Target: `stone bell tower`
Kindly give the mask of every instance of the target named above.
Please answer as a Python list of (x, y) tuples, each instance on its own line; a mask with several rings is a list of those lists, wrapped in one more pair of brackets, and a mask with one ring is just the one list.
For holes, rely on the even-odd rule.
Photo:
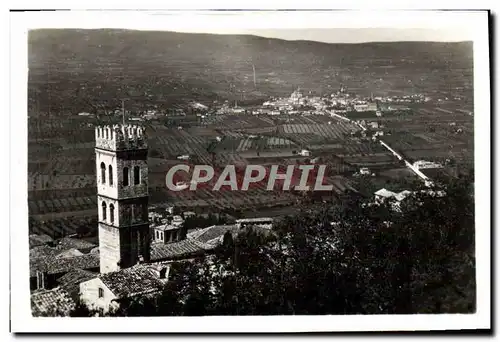
[(96, 145), (96, 158), (99, 231), (100, 273), (105, 273), (117, 271), (134, 265), (140, 261), (150, 261), (150, 235), (148, 217), (148, 171), (147, 162), (148, 146), (144, 127), (132, 125), (115, 125), (113, 126), (96, 127), (95, 131)]

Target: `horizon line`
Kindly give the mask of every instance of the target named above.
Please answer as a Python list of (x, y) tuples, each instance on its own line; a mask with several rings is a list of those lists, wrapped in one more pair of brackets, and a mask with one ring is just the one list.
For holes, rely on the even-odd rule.
[[(194, 32), (169, 30), (130, 28), (117, 27), (87, 28), (82, 27), (82, 28), (71, 27), (67, 28), (41, 28), (29, 29), (27, 33), (34, 31), (47, 31), (52, 30), (63, 31), (67, 30), (80, 31), (91, 31), (108, 30), (127, 31), (144, 32), (167, 33), (175, 33), (195, 35), (237, 36), (254, 37), (258, 38), (278, 40), (290, 42), (312, 42), (324, 44), (334, 44), (353, 45), (387, 43), (467, 43), (471, 43), (474, 41), (470, 39), (463, 39), (431, 40), (415, 39), (381, 40), (370, 40), (354, 42), (339, 41), (335, 42), (303, 38), (293, 39), (278, 37), (272, 37), (264, 35), (260, 35), (253, 33), (247, 33), (243, 32), (239, 33), (201, 32)], [(313, 30), (365, 30), (370, 28), (326, 28), (318, 29), (314, 28)], [(273, 29), (277, 31), (287, 31), (300, 30), (304, 31), (304, 29)], [(394, 28), (394, 30), (414, 30), (412, 29), (408, 29)]]

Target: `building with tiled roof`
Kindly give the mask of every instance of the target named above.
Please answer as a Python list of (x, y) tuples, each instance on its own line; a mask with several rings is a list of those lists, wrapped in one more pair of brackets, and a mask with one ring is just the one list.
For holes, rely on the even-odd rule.
[(36, 271), (43, 272), (50, 274), (59, 274), (66, 273), (72, 270), (77, 269), (91, 270), (99, 267), (99, 255), (95, 254), (83, 254), (85, 255), (71, 257), (61, 258), (52, 258), (54, 257), (41, 258), (30, 260), (30, 276), (36, 276)]
[(42, 245), (31, 248), (29, 252), (30, 260), (33, 259), (52, 257), (56, 257), (55, 256), (63, 251), (62, 249), (56, 248), (46, 245)]
[(95, 244), (84, 240), (74, 238), (66, 237), (65, 237), (56, 241), (55, 242), (56, 246), (62, 249), (73, 249), (73, 248), (78, 250), (85, 254), (85, 253), (89, 253), (92, 249), (96, 247), (96, 245)]
[(45, 245), (52, 242), (53, 240), (51, 237), (45, 234), (30, 234), (29, 237), (29, 244), (30, 248), (36, 247), (38, 246)]
[(82, 254), (88, 254), (91, 250), (96, 248), (96, 245), (87, 241), (74, 238), (63, 238), (55, 241), (51, 241), (46, 244), (37, 245), (30, 248), (30, 259), (45, 257), (52, 257), (60, 255), (64, 252), (69, 251), (74, 255), (80, 255), (74, 251), (78, 251)]
[(85, 255), (61, 258), (56, 258), (52, 256), (39, 258), (30, 259), (30, 287), (32, 290), (37, 289), (51, 288), (57, 284), (56, 280), (58, 278), (66, 273), (76, 269), (80, 269), (92, 271), (97, 271), (99, 268), (99, 254), (83, 254)]
[(31, 296), (32, 315), (36, 317), (39, 316), (68, 316), (71, 311), (75, 308), (75, 303), (69, 294), (63, 289), (58, 287), (51, 290), (42, 290), (34, 292)]
[(169, 263), (154, 263), (152, 264), (140, 264), (114, 272), (99, 275), (80, 284), (80, 290), (82, 303), (86, 305), (91, 309), (97, 309), (106, 312), (114, 308), (118, 308), (122, 299), (129, 298), (155, 295), (162, 291), (163, 286), (168, 279), (170, 267)]
[[(99, 255), (96, 245), (87, 241), (74, 238), (67, 237), (45, 244), (36, 246), (30, 249), (30, 286), (31, 290), (42, 289), (49, 289), (57, 285), (56, 279), (67, 272), (77, 269), (90, 270), (95, 270), (99, 268)], [(88, 253), (94, 250), (93, 254)]]
[(177, 242), (183, 238), (181, 228), (180, 226), (165, 224), (166, 225), (161, 225), (153, 227), (153, 241), (158, 242), (166, 243)]
[(236, 225), (240, 228), (242, 228), (252, 226), (259, 226), (267, 228), (272, 228), (272, 223), (273, 225), (274, 220), (273, 218), (265, 217), (257, 217), (255, 218), (245, 218), (236, 220)]
[(74, 270), (70, 271), (57, 279), (57, 282), (61, 288), (68, 292), (70, 296), (74, 299), (79, 299), (80, 295), (80, 283), (81, 283), (96, 277), (98, 273), (79, 269)]
[[(205, 250), (210, 250), (216, 248), (224, 243), (224, 237), (227, 233), (231, 234), (232, 238), (236, 238), (239, 233), (248, 229), (252, 229), (264, 234), (272, 234), (272, 231), (268, 227), (268, 225), (257, 224), (255, 225), (245, 225), (241, 226), (238, 224), (233, 225), (216, 225), (201, 229), (192, 231), (188, 233), (187, 237), (188, 239), (204, 246)], [(260, 219), (257, 223), (261, 223)]]
[(190, 240), (195, 241), (205, 246), (205, 248), (213, 248), (219, 245), (223, 242), (223, 238), (226, 233), (229, 232), (234, 235), (239, 231), (239, 227), (236, 225), (216, 225), (194, 231), (189, 233), (186, 237)]
[(204, 245), (188, 239), (166, 244), (162, 243), (151, 243), (151, 261), (160, 261), (177, 259), (188, 258), (198, 255), (204, 254), (206, 249)]
[(84, 255), (82, 252), (75, 248), (71, 248), (60, 253), (55, 256), (57, 258), (64, 258), (80, 256)]
[(396, 196), (396, 193), (395, 193), (384, 188), (379, 190), (374, 193), (375, 197), (376, 200), (378, 201), (389, 198), (392, 198)]

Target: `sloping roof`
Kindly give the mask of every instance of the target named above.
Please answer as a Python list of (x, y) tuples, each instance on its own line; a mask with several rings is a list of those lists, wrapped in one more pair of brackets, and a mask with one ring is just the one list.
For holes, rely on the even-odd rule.
[(61, 253), (56, 255), (56, 258), (62, 258), (80, 256), (84, 254), (77, 249), (73, 248), (62, 252)]
[(41, 245), (30, 249), (29, 253), (30, 259), (32, 259), (54, 257), (64, 251), (63, 249), (51, 247), (47, 245)]
[(395, 193), (384, 188), (382, 189), (381, 189), (376, 192), (375, 193), (376, 196), (380, 196), (383, 197), (388, 198), (396, 196), (396, 193)]
[(37, 235), (39, 234), (30, 234), (29, 237), (29, 244), (30, 248), (32, 248), (38, 246), (44, 245), (54, 240), (49, 236), (45, 234)]
[(49, 274), (55, 274), (68, 272), (75, 269), (93, 269), (99, 267), (99, 254), (83, 254), (85, 255), (71, 257), (61, 258), (48, 257), (42, 258), (30, 259), (30, 276), (32, 277), (36, 276), (37, 271), (45, 272)]
[(74, 270), (70, 271), (61, 277), (56, 280), (60, 285), (60, 287), (66, 291), (74, 298), (78, 298), (80, 290), (80, 283), (81, 283), (96, 277), (97, 273), (79, 269)]
[(115, 272), (107, 273), (98, 277), (114, 295), (120, 298), (129, 297), (140, 294), (152, 292), (160, 290), (163, 284), (151, 270), (145, 265), (139, 265)]
[(265, 217), (258, 217), (256, 218), (249, 218), (239, 219), (235, 221), (238, 223), (257, 223), (265, 221), (274, 221), (274, 219), (273, 218)]
[(204, 251), (205, 249), (203, 245), (194, 241), (188, 239), (180, 241), (166, 244), (162, 243), (152, 243), (151, 246), (151, 256), (150, 254), (151, 261), (154, 261), (170, 259), (186, 256)]
[(177, 230), (181, 229), (180, 228), (179, 226), (170, 225), (168, 224), (164, 224), (166, 225), (162, 225), (154, 227), (154, 229), (162, 231)]
[(395, 196), (398, 201), (401, 201), (407, 197), (412, 194), (412, 192), (407, 190), (405, 190), (395, 195)]
[(78, 251), (84, 253), (91, 249), (96, 247), (96, 245), (86, 241), (72, 238), (62, 238), (62, 239), (55, 241), (55, 246), (44, 245), (40, 245), (30, 248), (30, 259), (55, 257), (63, 253), (68, 252), (74, 255), (79, 254), (75, 251)]
[(60, 288), (56, 288), (51, 290), (43, 290), (35, 292), (31, 295), (31, 299), (32, 315), (35, 316), (52, 315), (56, 312), (60, 315), (68, 315), (71, 310), (75, 307), (75, 303), (70, 296), (64, 289)]
[(66, 249), (70, 249), (74, 248), (80, 250), (80, 251), (93, 248), (96, 247), (96, 244), (83, 240), (74, 238), (66, 237), (63, 238), (58, 240), (57, 239), (56, 243), (59, 248)]
[(236, 225), (215, 225), (200, 230), (194, 231), (188, 234), (188, 238), (199, 242), (204, 244), (215, 239), (225, 236), (223, 235), (228, 231), (232, 233), (239, 229)]

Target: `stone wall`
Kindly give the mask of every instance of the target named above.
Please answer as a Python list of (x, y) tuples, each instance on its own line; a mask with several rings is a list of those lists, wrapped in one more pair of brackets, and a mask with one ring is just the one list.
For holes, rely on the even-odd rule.
[(100, 264), (100, 273), (105, 273), (117, 271), (120, 269), (120, 255), (121, 251), (120, 244), (120, 232), (118, 228), (110, 227), (103, 223), (99, 223), (99, 242)]

